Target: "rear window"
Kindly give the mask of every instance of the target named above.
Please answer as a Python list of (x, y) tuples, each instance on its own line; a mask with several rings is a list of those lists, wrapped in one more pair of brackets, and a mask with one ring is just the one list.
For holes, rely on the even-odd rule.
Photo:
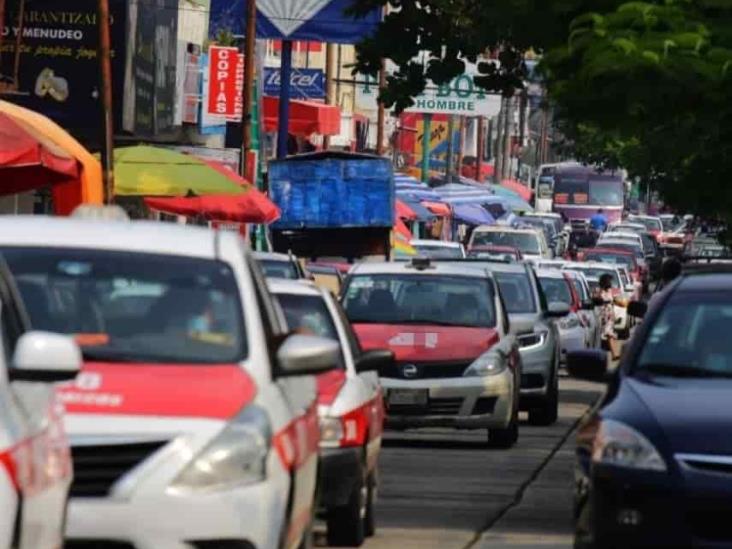
[(591, 279), (596, 284), (603, 274), (609, 274), (612, 278), (612, 287), (617, 289), (621, 287), (618, 272), (614, 269), (606, 269), (594, 267), (589, 267), (579, 266), (572, 269), (574, 270), (582, 271), (587, 279)]
[(633, 258), (627, 255), (604, 253), (588, 253), (584, 255), (587, 261), (617, 264), (628, 266), (632, 269), (634, 265)]
[(539, 238), (536, 234), (511, 232), (491, 231), (489, 232), (476, 232), (473, 237), (472, 246), (488, 245), (509, 247), (518, 249), (523, 253), (537, 255), (541, 253)]
[(496, 316), (493, 291), (489, 280), (475, 277), (414, 275), (397, 273), (392, 274), (358, 275), (352, 277), (344, 293), (343, 304), (350, 321), (354, 323), (431, 325), (488, 328), (496, 327)]
[(299, 279), (299, 274), (297, 268), (291, 261), (272, 260), (268, 260), (258, 260), (264, 273), (267, 278), (276, 278), (294, 280)]
[(417, 251), (419, 255), (435, 259), (459, 259), (463, 258), (463, 254), (460, 248), (435, 245), (413, 244), (413, 246)]
[(235, 277), (230, 267), (219, 261), (163, 255), (89, 250), (34, 248), (4, 248), (2, 253), (15, 277), (34, 329), (65, 333), (75, 337), (87, 359), (117, 362), (197, 363), (236, 363), (248, 355), (244, 320)]

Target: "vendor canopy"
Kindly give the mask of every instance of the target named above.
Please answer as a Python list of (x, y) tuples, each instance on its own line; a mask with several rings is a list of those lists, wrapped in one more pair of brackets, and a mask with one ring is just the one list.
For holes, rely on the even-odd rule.
[[(341, 115), (339, 107), (315, 102), (296, 100), (290, 100), (290, 107), (289, 132), (295, 135), (306, 136), (313, 134), (326, 135), (339, 135), (341, 130)], [(264, 97), (264, 123), (266, 131), (271, 132), (277, 131), (279, 115), (279, 98), (273, 97)]]

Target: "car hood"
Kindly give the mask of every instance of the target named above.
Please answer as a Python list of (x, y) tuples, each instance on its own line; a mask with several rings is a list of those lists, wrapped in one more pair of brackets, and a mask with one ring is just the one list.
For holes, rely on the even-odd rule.
[(153, 418), (194, 418), (224, 420), (232, 418), (256, 397), (256, 385), (240, 364), (204, 365), (113, 363), (89, 362), (83, 365), (82, 371), (74, 382), (60, 386), (58, 394), (69, 415), (142, 416)]
[(732, 379), (684, 379), (656, 378), (651, 381), (626, 378), (628, 385), (651, 414), (662, 431), (673, 453), (692, 453), (732, 455)]
[(397, 361), (453, 361), (472, 360), (484, 353), (500, 341), (500, 337), (496, 329), (413, 325), (355, 324), (354, 328), (364, 349), (368, 350), (388, 348), (394, 351)]

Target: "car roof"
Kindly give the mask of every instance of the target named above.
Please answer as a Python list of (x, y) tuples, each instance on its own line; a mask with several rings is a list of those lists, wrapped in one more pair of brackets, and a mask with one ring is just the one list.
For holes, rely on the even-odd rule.
[(27, 216), (0, 216), (0, 242), (5, 247), (78, 248), (113, 251), (185, 256), (212, 259), (216, 259), (219, 239), (239, 239), (238, 234), (226, 231), (219, 232), (206, 228), (148, 221), (115, 221), (29, 215)]
[(423, 269), (419, 269), (413, 266), (411, 261), (401, 262), (365, 262), (357, 264), (351, 270), (350, 275), (403, 274), (428, 276), (433, 275), (444, 275), (470, 277), (481, 278), (485, 278), (486, 274), (485, 268), (481, 266), (470, 267), (466, 268), (471, 263), (467, 262), (462, 262), (458, 264), (454, 262), (440, 262), (431, 260), (429, 268)]
[(732, 269), (728, 265), (727, 268), (721, 267), (719, 272), (702, 272), (685, 274), (682, 279), (677, 290), (686, 291), (710, 291), (714, 292), (719, 291), (728, 291), (732, 290)]
[(527, 212), (521, 215), (523, 216), (532, 217), (541, 217), (546, 218), (561, 219), (561, 215), (557, 213), (553, 212)]
[(597, 246), (599, 247), (590, 248), (585, 251), (585, 255), (595, 253), (612, 254), (625, 255), (635, 257), (634, 253), (631, 250), (614, 248), (611, 246)]
[(551, 269), (544, 269), (538, 268), (540, 269), (536, 269), (536, 273), (539, 278), (566, 279), (564, 275), (563, 270)]
[(271, 293), (279, 294), (306, 295), (313, 296), (317, 296), (321, 295), (321, 290), (312, 282), (308, 280), (297, 280), (299, 281), (283, 279), (267, 279), (267, 285)]
[(426, 246), (432, 246), (450, 248), (454, 248), (458, 249), (462, 246), (460, 243), (437, 240), (418, 239), (414, 240), (410, 240), (410, 244), (414, 246), (419, 246), (421, 245)]
[(293, 258), (287, 254), (272, 252), (268, 252), (256, 251), (252, 253), (257, 260), (279, 261), (284, 262), (291, 262)]
[(533, 234), (538, 236), (538, 231), (533, 228), (517, 228), (506, 226), (480, 226), (475, 229), (474, 233), (496, 232), (511, 233)]
[(641, 238), (637, 233), (633, 232), (613, 231), (609, 233), (605, 233), (599, 237), (601, 241), (606, 238), (611, 239), (621, 239), (636, 240)]

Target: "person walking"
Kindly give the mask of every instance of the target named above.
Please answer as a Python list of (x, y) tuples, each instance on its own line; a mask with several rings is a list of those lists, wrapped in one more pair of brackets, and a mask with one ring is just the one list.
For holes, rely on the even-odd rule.
[(600, 277), (597, 295), (602, 301), (600, 311), (600, 315), (602, 330), (602, 339), (607, 345), (612, 357), (612, 361), (620, 359), (620, 351), (618, 338), (615, 327), (614, 296), (612, 292), (612, 276), (609, 274), (605, 274)]
[(590, 222), (590, 227), (598, 233), (604, 232), (608, 226), (608, 220), (605, 214), (603, 209), (598, 209), (596, 213), (591, 217)]

